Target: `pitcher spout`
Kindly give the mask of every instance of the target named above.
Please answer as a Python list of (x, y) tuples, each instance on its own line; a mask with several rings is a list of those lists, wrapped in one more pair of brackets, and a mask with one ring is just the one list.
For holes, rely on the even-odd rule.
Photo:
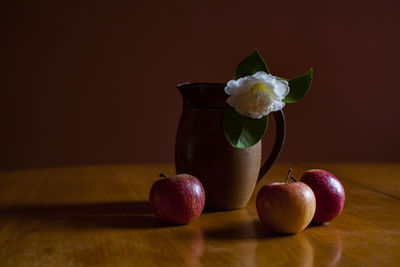
[(180, 91), (183, 99), (183, 107), (188, 108), (226, 108), (226, 100), (228, 96), (224, 91), (226, 84), (224, 83), (216, 83), (198, 82), (194, 83), (188, 82), (177, 84), (176, 88)]

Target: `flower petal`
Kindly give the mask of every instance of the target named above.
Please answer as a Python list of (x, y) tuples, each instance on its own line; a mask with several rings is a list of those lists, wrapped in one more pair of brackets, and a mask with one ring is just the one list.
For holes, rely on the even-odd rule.
[(276, 80), (276, 82), (274, 88), (275, 89), (274, 92), (280, 99), (284, 99), (288, 94), (289, 93), (289, 89), (288, 82), (284, 80)]
[(232, 80), (228, 82), (225, 88), (225, 92), (231, 96), (227, 98), (227, 103), (234, 108), (239, 113), (245, 116), (253, 118), (260, 118), (274, 111), (282, 109), (286, 104), (282, 101), (289, 92), (288, 82), (286, 81), (277, 80), (275, 76), (274, 76), (261, 71), (252, 75), (241, 78), (236, 81)]

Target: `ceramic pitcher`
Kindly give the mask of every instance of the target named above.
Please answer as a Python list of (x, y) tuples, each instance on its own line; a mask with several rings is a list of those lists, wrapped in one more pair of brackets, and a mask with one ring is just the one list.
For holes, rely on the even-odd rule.
[(284, 115), (282, 111), (273, 112), (276, 124), (276, 135), (273, 149), (266, 162), (261, 166), (262, 149), (260, 141), (252, 147), (239, 149), (231, 146), (226, 139), (223, 132), (222, 120), (227, 98), (224, 89), (226, 84), (220, 83), (184, 83), (177, 86), (183, 98), (183, 108), (176, 137), (175, 158), (176, 172), (192, 174), (198, 178), (202, 183), (206, 193), (206, 206), (211, 209), (218, 210), (232, 210), (244, 207), (250, 198), (258, 181), (266, 174), (277, 158), (282, 148), (285, 136), (285, 126)]

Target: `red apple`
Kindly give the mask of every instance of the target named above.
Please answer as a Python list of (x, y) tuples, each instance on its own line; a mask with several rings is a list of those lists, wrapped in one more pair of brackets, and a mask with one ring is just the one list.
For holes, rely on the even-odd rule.
[(345, 199), (345, 192), (343, 186), (339, 180), (331, 173), (327, 171), (319, 169), (311, 169), (306, 172), (302, 175), (301, 182), (305, 183), (310, 186), (314, 193), (316, 198), (316, 211), (314, 217), (312, 221), (314, 223), (320, 223), (318, 224), (329, 222), (338, 216), (342, 211), (344, 205)]
[(261, 221), (272, 231), (278, 233), (298, 233), (307, 227), (311, 221), (314, 215), (316, 206), (316, 202), (314, 194), (310, 187), (301, 182), (296, 182), (292, 183), (269, 183), (263, 186), (257, 195), (256, 202), (257, 211)]
[(194, 176), (187, 174), (181, 174), (171, 177), (166, 177), (155, 182), (150, 191), (150, 200), (152, 208), (155, 214), (162, 220), (169, 223), (180, 224), (187, 224), (199, 217), (203, 210), (205, 202), (205, 191), (200, 181)]

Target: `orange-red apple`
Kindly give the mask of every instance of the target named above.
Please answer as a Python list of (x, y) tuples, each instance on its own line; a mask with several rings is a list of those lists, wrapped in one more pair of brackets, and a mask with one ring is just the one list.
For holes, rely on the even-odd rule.
[(301, 182), (296, 182), (292, 183), (269, 183), (263, 186), (257, 195), (256, 204), (258, 214), (260, 219), (269, 230), (278, 233), (297, 233), (305, 229), (309, 224), (314, 216), (316, 205), (316, 200), (312, 189), (307, 185)]

